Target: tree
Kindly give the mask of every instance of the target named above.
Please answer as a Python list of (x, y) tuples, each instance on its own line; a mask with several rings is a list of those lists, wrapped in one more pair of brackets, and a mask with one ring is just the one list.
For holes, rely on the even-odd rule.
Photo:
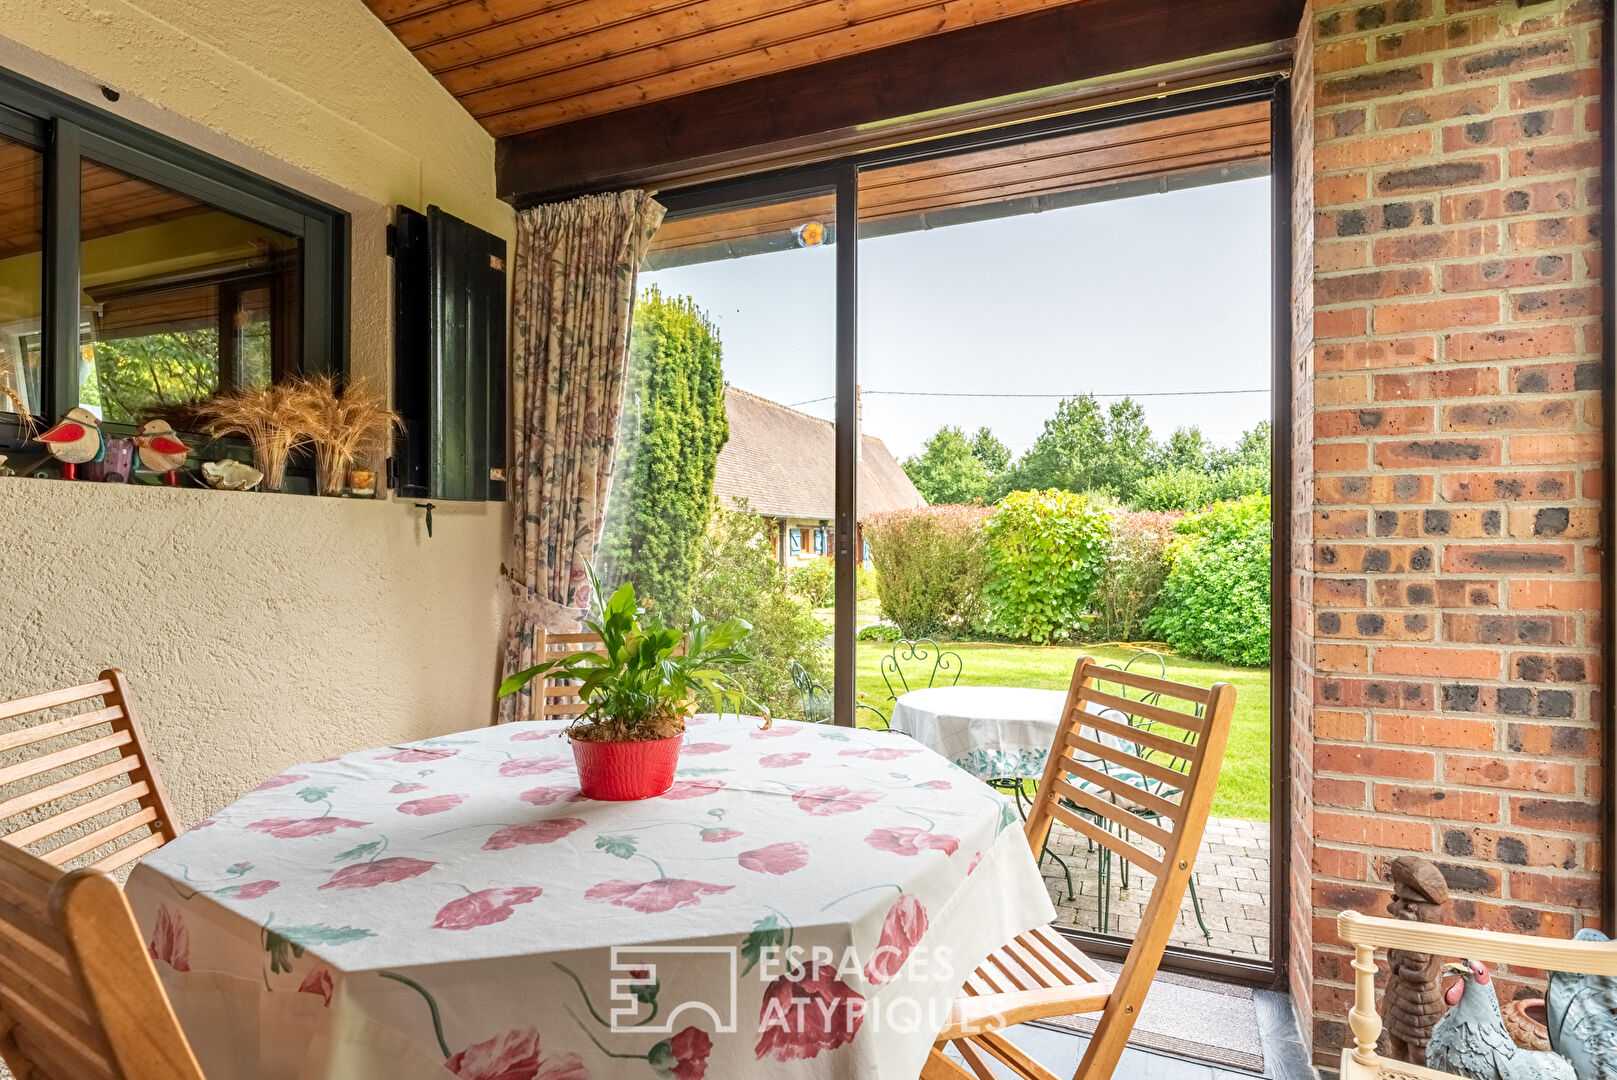
[(987, 496), (989, 488), (989, 473), (983, 462), (974, 455), (972, 447), (959, 427), (948, 426), (938, 429), (920, 456), (906, 459), (903, 468), (924, 498), (933, 505), (970, 503)]
[(987, 426), (979, 428), (971, 440), (971, 454), (982, 462), (990, 477), (998, 476), (1011, 466), (1012, 455), (1010, 450)]
[(1140, 404), (1126, 397), (1103, 409), (1092, 395), (1063, 399), (1035, 442), (1001, 483), (1001, 490), (1040, 490), (1054, 488), (1079, 493), (1100, 491), (1114, 498), (1129, 498), (1139, 480), (1149, 472), (1158, 452)]
[(638, 595), (671, 623), (682, 623), (688, 611), (700, 544), (713, 513), (713, 488), (717, 458), (729, 435), (725, 406), (721, 340), (705, 314), (687, 297), (665, 297), (653, 286), (637, 303), (633, 321), (616, 476), (597, 558), (602, 582), (614, 588), (626, 580), (634, 582)]

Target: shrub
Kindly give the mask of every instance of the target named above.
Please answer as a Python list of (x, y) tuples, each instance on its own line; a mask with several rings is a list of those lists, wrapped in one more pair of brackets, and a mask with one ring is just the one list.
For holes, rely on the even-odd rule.
[(873, 566), (868, 567), (862, 565), (857, 569), (856, 582), (856, 600), (864, 601), (878, 598), (879, 587), (876, 572)]
[(857, 635), (857, 640), (890, 643), (899, 641), (902, 637), (902, 633), (897, 626), (886, 623), (875, 623), (862, 628)]
[(1175, 467), (1152, 474), (1139, 483), (1132, 502), (1137, 510), (1166, 512), (1198, 510), (1215, 502), (1270, 492), (1270, 473), (1267, 464), (1238, 463), (1230, 468), (1214, 472), (1185, 467)]
[(1019, 491), (1006, 496), (983, 528), (992, 573), (986, 591), (990, 630), (1013, 638), (1044, 645), (1054, 639), (1070, 637), (1085, 621), (1104, 568), (1109, 529), (1107, 515), (1082, 497), (1056, 488), (1043, 491)]
[(1270, 660), (1270, 498), (1266, 495), (1253, 495), (1237, 500), (1218, 503), (1179, 522), (1168, 551), (1169, 572), (1146, 624), (1147, 630), (1185, 655), (1247, 666), (1265, 666)]
[(1143, 636), (1145, 620), (1152, 609), (1168, 572), (1167, 548), (1174, 535), (1174, 526), (1182, 515), (1150, 512), (1111, 514), (1111, 541), (1107, 554), (1105, 571), (1096, 593), (1097, 635), (1108, 641), (1133, 641)]
[(835, 565), (833, 560), (828, 558), (816, 558), (810, 561), (797, 564), (787, 571), (786, 577), (787, 587), (812, 608), (823, 608), (831, 606), (835, 600)]
[(878, 514), (866, 523), (865, 529), (877, 570), (876, 585), (884, 617), (898, 626), (907, 637), (933, 636), (970, 629), (982, 622), (984, 615), (984, 593), (989, 571), (982, 526), (990, 511), (981, 507), (939, 506)]
[(744, 650), (758, 661), (737, 672), (738, 680), (776, 716), (795, 715), (799, 707), (798, 694), (791, 678), (791, 663), (796, 660), (815, 679), (824, 683), (831, 678), (830, 655), (824, 644), (829, 631), (803, 601), (788, 591), (767, 519), (755, 515), (718, 508), (698, 550), (697, 571), (692, 588), (692, 603), (712, 622), (740, 616), (752, 625)]

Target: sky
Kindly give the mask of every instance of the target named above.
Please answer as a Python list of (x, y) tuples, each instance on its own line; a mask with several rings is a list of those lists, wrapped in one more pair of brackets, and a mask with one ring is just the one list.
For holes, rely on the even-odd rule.
[[(1212, 441), (1228, 445), (1269, 414), (1270, 350), (1269, 180), (1259, 178), (865, 240), (860, 243), (859, 361), (866, 434), (881, 437), (899, 459), (918, 453), (940, 425), (953, 424), (970, 434), (985, 424), (1018, 455), (1031, 445), (1063, 395), (1136, 394), (1156, 437), (1163, 440), (1178, 426), (1198, 425)], [(640, 287), (658, 286), (666, 294), (692, 296), (721, 333), (726, 380), (738, 387), (817, 415), (832, 416), (835, 387), (834, 248), (827, 245), (642, 273)], [(1262, 392), (1208, 396), (1144, 396), (1191, 390), (1256, 390)], [(1044, 397), (992, 397), (988, 394), (1052, 395)], [(909, 396), (919, 391), (960, 396)]]

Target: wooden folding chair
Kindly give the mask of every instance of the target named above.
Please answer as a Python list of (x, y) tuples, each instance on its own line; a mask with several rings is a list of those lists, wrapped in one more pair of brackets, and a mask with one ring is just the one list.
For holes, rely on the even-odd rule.
[(202, 1073), (168, 1001), (129, 906), (115, 882), (98, 870), (82, 869), (66, 872), (8, 843), (0, 842), (0, 1055), (16, 1080), (203, 1080)]
[(99, 681), (0, 704), (0, 776), (0, 834), (7, 843), (29, 850), (52, 866), (66, 866), (77, 861), (107, 872), (137, 860), (177, 836), (179, 830), (160, 777), (152, 765), (127, 682), (120, 669), (102, 671)]
[[(583, 712), (587, 704), (577, 697), (575, 681), (567, 679), (545, 678), (529, 685), (536, 687), (533, 692), (537, 698), (536, 718), (575, 721)], [(591, 632), (553, 633), (540, 628), (535, 631), (534, 652), (535, 663), (562, 658), (574, 653), (604, 651), (604, 642), (600, 636)]]
[[(1028, 817), (1025, 834), (1036, 859), (1054, 822), (1060, 822), (1155, 877), (1139, 930), (1115, 979), (1050, 926), (1027, 932), (991, 955), (969, 978), (923, 1069), (922, 1080), (994, 1080), (993, 1058), (1026, 1080), (1058, 1080), (1054, 1075), (999, 1033), (1004, 1026), (1074, 1013), (1102, 1013), (1074, 1078), (1108, 1080), (1121, 1056), (1171, 935), (1205, 829), (1227, 740), (1236, 691), (1226, 682), (1205, 689), (1142, 674), (1110, 670), (1083, 656), (1075, 667), (1054, 745)], [(1162, 783), (1160, 795), (1112, 775), (1093, 764), (1099, 760)], [(1147, 701), (1126, 699), (1096, 688), (1097, 679), (1159, 696)], [(1112, 710), (1151, 722), (1148, 730), (1099, 711)], [(952, 1044), (966, 1067), (944, 1054)], [(1155, 818), (1141, 818), (1139, 807), (1149, 808)]]

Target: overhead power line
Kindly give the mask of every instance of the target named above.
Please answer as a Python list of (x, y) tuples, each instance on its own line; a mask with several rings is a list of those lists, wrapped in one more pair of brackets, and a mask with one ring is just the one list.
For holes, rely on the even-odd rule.
[[(1249, 389), (1205, 389), (1174, 391), (1147, 391), (1127, 393), (995, 393), (970, 392), (891, 390), (863, 390), (864, 396), (913, 396), (936, 397), (1063, 399), (1084, 396), (1100, 399), (1264, 394), (1271, 393), (1270, 388), (1253, 388)], [(835, 394), (793, 403), (787, 407), (793, 407), (835, 400)]]

